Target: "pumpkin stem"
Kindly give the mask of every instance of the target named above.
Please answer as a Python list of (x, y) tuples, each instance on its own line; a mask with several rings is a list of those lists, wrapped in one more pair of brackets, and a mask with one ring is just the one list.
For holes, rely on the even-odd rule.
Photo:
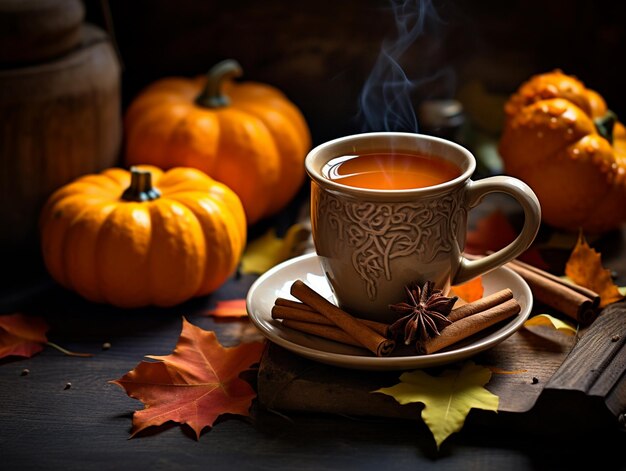
[(197, 97), (195, 101), (199, 106), (207, 108), (218, 108), (227, 106), (231, 103), (229, 97), (222, 92), (222, 85), (225, 80), (241, 76), (243, 72), (240, 65), (236, 60), (228, 59), (217, 64), (211, 68), (207, 75), (207, 82), (201, 94)]
[(608, 109), (604, 116), (594, 119), (594, 123), (596, 127), (598, 133), (608, 141), (612, 146), (613, 142), (613, 131), (616, 120), (617, 122), (617, 117), (614, 112)]
[(160, 192), (152, 186), (151, 178), (151, 174), (149, 171), (141, 170), (135, 167), (130, 167), (131, 181), (129, 186), (123, 193), (121, 197), (123, 200), (128, 201), (141, 202), (154, 200), (160, 198)]

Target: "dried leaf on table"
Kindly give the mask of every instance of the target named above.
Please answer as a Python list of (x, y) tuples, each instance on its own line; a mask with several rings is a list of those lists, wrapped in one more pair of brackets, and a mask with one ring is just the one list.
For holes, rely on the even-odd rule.
[(207, 314), (211, 315), (217, 318), (239, 318), (248, 316), (245, 299), (234, 299), (230, 300), (218, 301), (215, 308), (207, 311)]
[(542, 326), (546, 326), (551, 327), (557, 330), (570, 335), (575, 335), (577, 331), (576, 327), (564, 321), (550, 315), (546, 314), (540, 314), (532, 317), (525, 322), (524, 323), (524, 327)]
[(592, 290), (599, 294), (601, 299), (600, 307), (604, 307), (623, 298), (624, 297), (612, 280), (611, 275), (609, 270), (604, 268), (601, 261), (601, 254), (589, 246), (583, 234), (581, 232), (577, 243), (572, 252), (565, 266), (565, 273), (574, 283)]
[(123, 388), (129, 396), (144, 402), (145, 408), (133, 414), (133, 426), (131, 438), (149, 426), (157, 426), (169, 421), (187, 424), (193, 429), (198, 439), (204, 427), (212, 426), (217, 418), (224, 413), (248, 416), (250, 406), (256, 394), (250, 385), (238, 376), (260, 360), (263, 344), (259, 342), (241, 344), (235, 347), (225, 348), (218, 341), (214, 332), (206, 331), (193, 325), (183, 318), (183, 328), (177, 344), (172, 354), (164, 356), (146, 356), (158, 362), (141, 361), (137, 367), (120, 378), (111, 382)]
[[(465, 247), (465, 252), (476, 255), (484, 255), (490, 252), (499, 250), (513, 241), (518, 235), (503, 212), (499, 210), (495, 210), (487, 216), (477, 221), (475, 230), (468, 232)], [(545, 270), (548, 266), (541, 256), (537, 248), (531, 247), (518, 258), (526, 263)]]
[(499, 402), (499, 398), (483, 387), (491, 379), (491, 371), (470, 361), (463, 364), (460, 370), (446, 370), (439, 376), (431, 376), (421, 370), (403, 373), (400, 377), (400, 383), (394, 386), (373, 391), (391, 396), (402, 405), (417, 402), (423, 403), (424, 407), (421, 414), (422, 418), (433, 434), (438, 449), (444, 440), (453, 433), (460, 431), (469, 412), (473, 408), (497, 411)]
[(294, 224), (287, 231), (283, 239), (277, 237), (275, 229), (271, 228), (263, 235), (257, 239), (250, 242), (246, 248), (241, 260), (240, 269), (241, 273), (246, 274), (262, 274), (279, 263), (300, 254), (298, 248), (302, 242), (308, 239), (310, 231), (300, 224)]
[(451, 296), (457, 296), (464, 301), (468, 303), (478, 300), (482, 298), (484, 293), (484, 287), (482, 281), (482, 277), (478, 276), (469, 281), (459, 285), (455, 285), (451, 287)]
[(42, 350), (47, 342), (46, 332), (49, 328), (47, 324), (43, 318), (35, 316), (29, 316), (19, 313), (0, 316), (0, 358), (12, 356), (30, 357)]

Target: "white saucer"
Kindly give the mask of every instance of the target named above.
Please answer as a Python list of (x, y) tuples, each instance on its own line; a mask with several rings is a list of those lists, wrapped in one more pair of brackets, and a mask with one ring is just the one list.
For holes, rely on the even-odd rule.
[(521, 306), (521, 312), (496, 330), (489, 330), (482, 336), (474, 337), (471, 342), (449, 347), (445, 350), (427, 355), (378, 357), (374, 356), (366, 350), (346, 345), (283, 327), (280, 321), (271, 318), (271, 310), (277, 297), (295, 299), (290, 294), (290, 286), (297, 278), (302, 280), (323, 296), (334, 302), (330, 287), (325, 278), (315, 253), (311, 253), (288, 260), (274, 267), (259, 277), (250, 288), (247, 297), (247, 309), (251, 320), (267, 339), (295, 353), (310, 359), (336, 366), (356, 369), (373, 370), (402, 370), (429, 367), (457, 361), (472, 356), (501, 342), (517, 331), (528, 318), (532, 307), (532, 294), (527, 284), (518, 274), (507, 268), (501, 267), (482, 277), (485, 296), (507, 287), (511, 289), (515, 298)]

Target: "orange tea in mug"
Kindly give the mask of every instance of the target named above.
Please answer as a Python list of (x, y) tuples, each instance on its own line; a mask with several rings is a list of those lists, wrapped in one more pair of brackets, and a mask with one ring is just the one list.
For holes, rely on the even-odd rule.
[(453, 163), (442, 158), (425, 154), (379, 152), (363, 154), (345, 155), (331, 159), (324, 167), (322, 172), (328, 179), (348, 186), (369, 189), (392, 190), (401, 190), (434, 186), (457, 178), (461, 173), (461, 169)]

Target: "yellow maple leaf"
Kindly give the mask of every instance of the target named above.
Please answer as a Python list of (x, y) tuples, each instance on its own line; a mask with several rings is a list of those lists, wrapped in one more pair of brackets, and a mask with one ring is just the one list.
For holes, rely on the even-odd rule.
[(279, 263), (298, 254), (297, 249), (298, 245), (309, 237), (309, 230), (299, 224), (293, 224), (287, 231), (285, 235), (282, 239), (277, 237), (276, 232), (274, 228), (269, 229), (265, 234), (249, 243), (242, 257), (240, 269), (241, 273), (246, 274), (262, 274)]
[(460, 431), (469, 412), (473, 408), (497, 411), (499, 402), (499, 398), (483, 387), (490, 379), (492, 374), (490, 370), (469, 361), (463, 364), (460, 370), (446, 370), (439, 376), (431, 376), (421, 370), (417, 370), (403, 373), (400, 377), (400, 383), (394, 386), (377, 390), (372, 392), (385, 394), (391, 396), (401, 404), (405, 404), (419, 402), (425, 404), (421, 416), (433, 435), (438, 449), (444, 440), (453, 433)]
[(589, 246), (581, 231), (577, 243), (569, 257), (565, 267), (565, 273), (574, 283), (592, 290), (599, 294), (601, 299), (600, 307), (604, 307), (623, 298), (618, 288), (613, 282), (611, 276), (610, 271), (604, 268), (601, 262), (601, 254)]
[(552, 327), (557, 330), (565, 333), (571, 335), (576, 335), (577, 329), (569, 323), (547, 314), (539, 314), (529, 319), (524, 323), (524, 327), (541, 326), (547, 326)]

